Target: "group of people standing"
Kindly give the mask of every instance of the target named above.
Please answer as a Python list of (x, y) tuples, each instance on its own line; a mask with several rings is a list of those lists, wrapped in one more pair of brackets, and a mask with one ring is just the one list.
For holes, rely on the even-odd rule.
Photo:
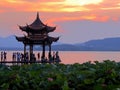
[(24, 54), (19, 52), (13, 52), (12, 56), (12, 60), (15, 61), (23, 61), (24, 59)]
[[(52, 55), (49, 51), (48, 56), (49, 57), (44, 57), (43, 59), (42, 54), (41, 56), (39, 51), (36, 55), (34, 53), (31, 55), (27, 52), (24, 54), (20, 52), (13, 52), (12, 55), (12, 61), (18, 61), (16, 62), (24, 61), (22, 62), (26, 61), (37, 61), (35, 60), (40, 61), (42, 62), (40, 63), (57, 63), (61, 62), (58, 51), (55, 52), (52, 53)], [(1, 55), (1, 61), (6, 61), (7, 59), (7, 52), (5, 51), (1, 51), (0, 57)], [(31, 57), (31, 60), (30, 59)]]
[(1, 51), (1, 61), (6, 61), (7, 57), (7, 52), (5, 51)]
[(42, 64), (43, 63), (48, 63), (46, 62), (51, 63), (57, 63), (61, 62), (58, 51), (55, 52), (54, 51), (52, 55), (48, 54), (48, 60), (47, 57), (45, 59), (41, 59)]
[(12, 56), (12, 60), (15, 61), (29, 61), (30, 59), (30, 55), (32, 59), (31, 61), (36, 61), (36, 57), (35, 54), (28, 55), (30, 54), (27, 52), (25, 54), (18, 52), (13, 52)]

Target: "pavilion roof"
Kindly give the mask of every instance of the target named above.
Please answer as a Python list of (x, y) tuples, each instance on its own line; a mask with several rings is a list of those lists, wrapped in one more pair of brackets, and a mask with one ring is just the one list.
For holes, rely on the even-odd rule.
[(19, 27), (22, 31), (29, 32), (34, 32), (38, 33), (38, 30), (40, 34), (40, 31), (45, 30), (47, 33), (52, 32), (57, 28), (55, 27), (53, 27), (45, 25), (40, 19), (39, 17), (39, 13), (37, 13), (37, 16), (35, 20), (32, 24), (24, 26), (19, 26)]

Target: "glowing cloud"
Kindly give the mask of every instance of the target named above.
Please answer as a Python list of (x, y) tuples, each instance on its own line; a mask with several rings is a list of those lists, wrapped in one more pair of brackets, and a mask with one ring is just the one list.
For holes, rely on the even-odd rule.
[[(85, 5), (94, 4), (98, 4), (102, 2), (104, 0), (75, 0), (77, 1), (73, 0), (56, 0), (58, 1), (54, 0), (45, 0), (47, 1), (43, 0), (38, 1), (40, 0), (33, 0), (35, 1), (31, 0), (5, 0), (5, 4), (6, 3), (10, 6), (16, 10), (32, 11), (37, 11), (52, 12), (72, 12), (85, 11), (89, 11), (89, 8), (84, 7)], [(22, 7), (21, 8), (21, 9), (18, 8)], [(17, 8), (19, 9), (16, 9)]]
[(60, 18), (56, 18), (47, 20), (46, 22), (50, 24), (54, 24), (54, 22), (59, 22), (57, 21), (61, 22), (62, 20), (62, 22), (67, 21), (69, 21), (73, 20), (71, 21), (78, 20), (96, 20), (97, 19), (96, 15), (88, 15), (84, 16), (78, 17), (69, 16), (71, 17), (66, 17), (64, 16)]
[[(51, 18), (54, 20), (53, 18), (55, 18), (59, 21), (60, 19), (58, 18), (62, 18), (62, 20), (66, 20), (81, 19), (94, 20), (96, 16), (96, 21), (97, 20), (104, 21), (109, 20), (108, 17), (112, 20), (117, 20), (112, 18), (119, 18), (120, 16), (120, 14), (118, 10), (120, 10), (120, 1), (118, 0), (5, 0), (1, 2), (0, 3), (0, 13), (5, 12), (34, 12), (39, 11), (43, 13), (43, 12), (48, 14), (45, 15), (52, 13), (52, 15), (54, 14), (57, 16), (53, 17), (51, 15), (50, 19)], [(100, 18), (99, 15), (105, 18), (97, 19), (98, 18)], [(95, 16), (91, 16), (91, 14), (97, 15)]]
[(21, 0), (16, 1), (18, 0), (5, 0), (6, 2), (13, 3), (23, 3), (23, 1)]
[(75, 0), (77, 1), (73, 0), (66, 0), (63, 2), (67, 5), (78, 5), (82, 6), (90, 4), (98, 4), (104, 1), (102, 0)]

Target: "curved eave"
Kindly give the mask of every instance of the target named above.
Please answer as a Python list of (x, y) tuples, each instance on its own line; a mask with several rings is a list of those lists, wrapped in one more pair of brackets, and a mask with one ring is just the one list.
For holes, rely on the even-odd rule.
[(56, 28), (57, 27), (44, 26), (41, 27), (39, 26), (40, 27), (36, 26), (37, 27), (33, 26), (35, 27), (29, 25), (27, 26), (19, 26), (19, 28), (23, 31), (27, 32), (30, 31), (28, 32), (38, 33), (44, 31), (48, 32), (46, 33), (53, 32)]
[(49, 32), (53, 32), (56, 28), (57, 27), (53, 27), (47, 26), (47, 31)]
[(19, 30), (20, 29), (23, 31), (27, 31), (27, 26), (19, 26)]
[(48, 39), (52, 42), (57, 42), (59, 39), (59, 37), (48, 37)]
[(25, 41), (26, 38), (24, 37), (17, 37), (16, 35), (16, 39), (19, 41)]
[(33, 26), (29, 25), (27, 26), (30, 30), (43, 31), (44, 30), (48, 32), (52, 32), (57, 28), (55, 27), (51, 27), (46, 25), (42, 26)]

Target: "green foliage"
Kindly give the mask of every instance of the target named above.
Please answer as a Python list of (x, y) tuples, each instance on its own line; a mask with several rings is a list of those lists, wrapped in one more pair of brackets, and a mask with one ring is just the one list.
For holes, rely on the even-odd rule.
[(95, 61), (94, 63), (88, 62), (82, 64), (78, 64), (78, 63), (72, 65), (56, 64), (35, 64), (16, 66), (10, 66), (0, 65), (0, 90), (107, 90), (105, 89), (112, 90), (120, 90), (120, 63), (108, 60), (101, 62)]

